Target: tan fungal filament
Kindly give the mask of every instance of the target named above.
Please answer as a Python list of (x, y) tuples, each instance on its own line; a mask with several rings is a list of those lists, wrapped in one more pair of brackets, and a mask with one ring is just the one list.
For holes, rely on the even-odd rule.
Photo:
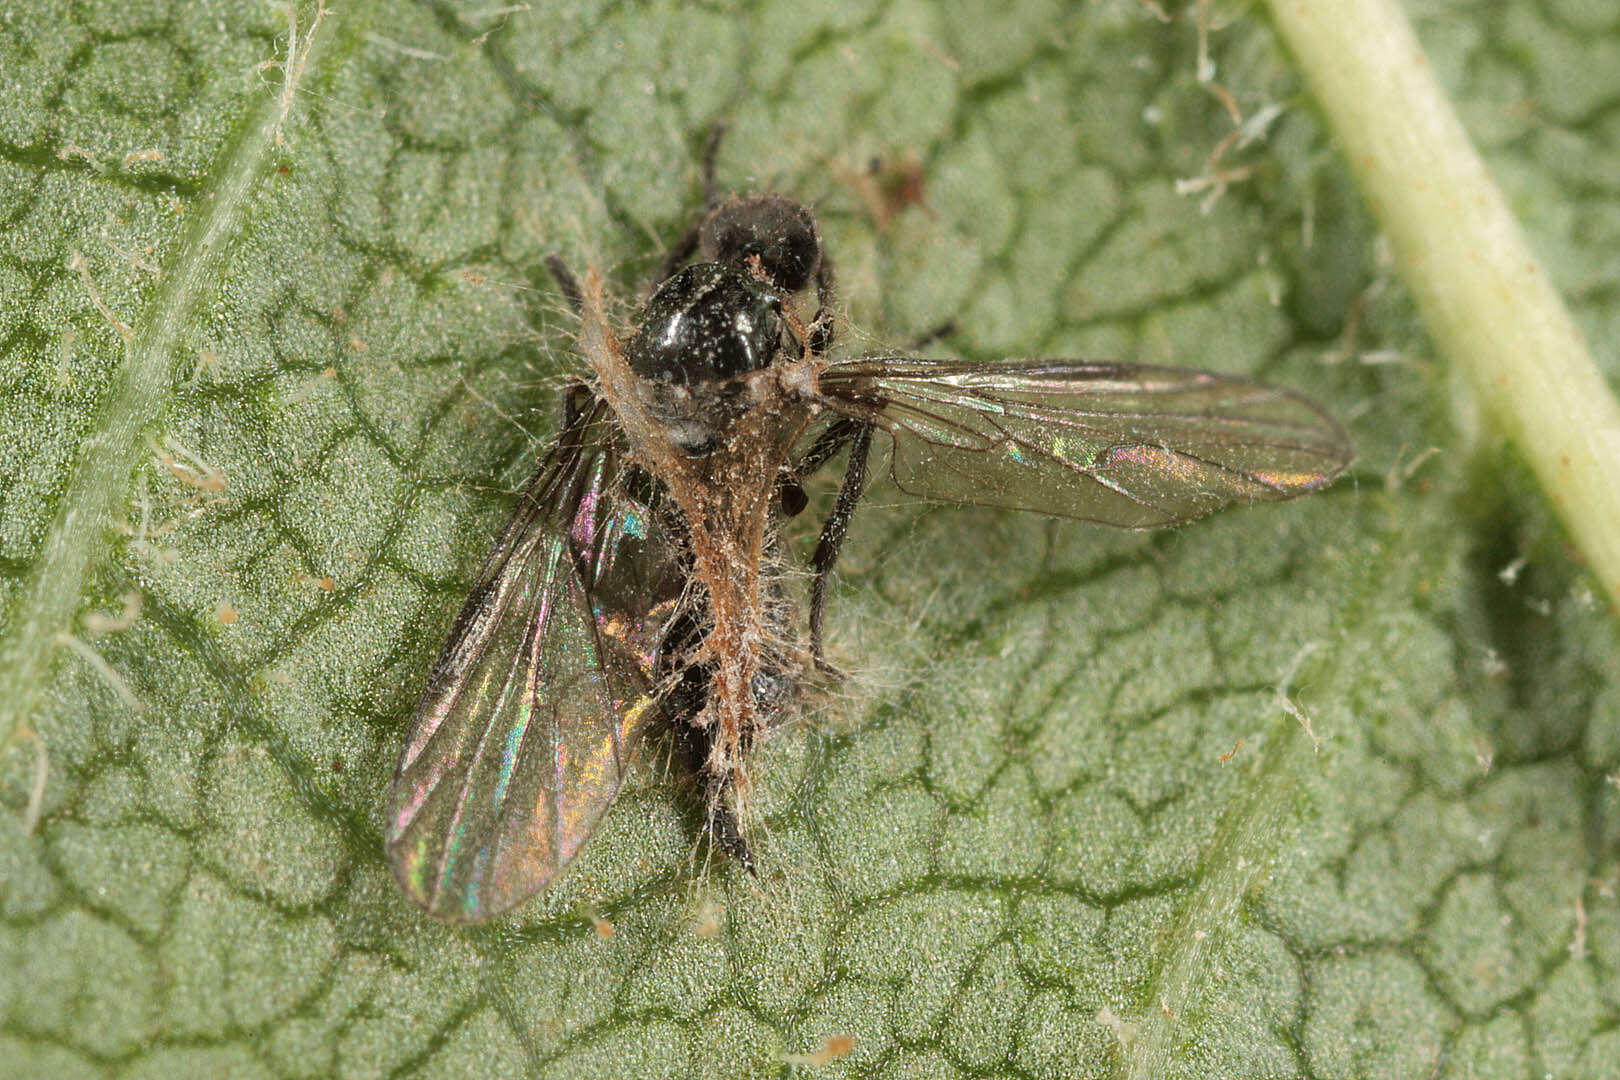
[[(693, 456), (682, 452), (648, 401), (651, 393), (689, 393), (688, 387), (651, 386), (634, 372), (607, 323), (599, 275), (593, 269), (585, 275), (579, 345), (596, 376), (598, 391), (614, 412), (635, 459), (663, 482), (689, 527), (693, 580), (706, 597), (709, 627), (702, 643), (684, 662), (714, 666), (705, 706), (693, 722), (700, 729), (717, 731), (705, 771), (739, 792), (746, 784), (743, 763), (745, 743), (765, 727), (752, 690), (768, 649), (784, 647), (765, 610), (774, 501), (779, 469), (814, 415), (799, 388), (813, 384), (816, 361), (783, 361), (740, 377), (743, 411), (725, 429), (726, 441), (707, 455)], [(789, 308), (788, 323), (797, 333), (805, 326)]]

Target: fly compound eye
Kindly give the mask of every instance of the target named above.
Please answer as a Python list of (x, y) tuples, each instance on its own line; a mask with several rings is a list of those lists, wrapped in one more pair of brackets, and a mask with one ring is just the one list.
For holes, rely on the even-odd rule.
[(785, 324), (780, 299), (766, 291), (743, 270), (715, 263), (691, 265), (673, 276), (650, 299), (643, 314), (640, 327), (626, 349), (633, 370), (644, 378), (687, 386), (735, 377), (768, 366), (782, 344)]
[(762, 194), (733, 198), (713, 211), (700, 227), (699, 244), (704, 259), (740, 268), (752, 257), (758, 257), (760, 266), (773, 284), (785, 292), (794, 293), (806, 287), (815, 276), (821, 263), (821, 241), (815, 220), (807, 206), (778, 195)]

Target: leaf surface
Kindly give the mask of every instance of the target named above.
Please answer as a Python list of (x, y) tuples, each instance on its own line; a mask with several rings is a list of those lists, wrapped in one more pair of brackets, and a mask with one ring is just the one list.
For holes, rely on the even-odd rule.
[[(1620, 1054), (1620, 647), (1540, 495), (1439, 365), (1343, 168), (1264, 22), (1217, 20), (1204, 84), (1193, 16), (1159, 22), (1150, 3), (967, 5), (410, 5), (82, 4), (37, 0), (0, 16), (0, 738), (0, 1076), (376, 1076), (381, 1075), (1018, 1077), (1598, 1077)], [(858, 515), (829, 615), (830, 653), (853, 673), (757, 753), (752, 807), (763, 875), (757, 883), (696, 848), (697, 808), (652, 753), (573, 868), (513, 918), (470, 930), (431, 923), (401, 898), (382, 856), (387, 788), (416, 694), (484, 555), (553, 430), (573, 325), (540, 260), (603, 267), (629, 315), (639, 286), (701, 202), (697, 157), (710, 124), (723, 119), (722, 186), (785, 191), (816, 206), (849, 320), (848, 355), (897, 348), (954, 319), (939, 355), (1083, 357), (1206, 367), (1304, 391), (1348, 424), (1361, 456), (1350, 477), (1309, 498), (1140, 535), (979, 508), (923, 507), (880, 485)], [(1425, 4), (1414, 11), (1423, 41), (1612, 379), (1619, 336), (1620, 19), (1607, 5)]]

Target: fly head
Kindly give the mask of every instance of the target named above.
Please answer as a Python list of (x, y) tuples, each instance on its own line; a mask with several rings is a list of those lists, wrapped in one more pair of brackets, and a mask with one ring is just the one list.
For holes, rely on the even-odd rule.
[(757, 257), (760, 268), (771, 282), (786, 293), (795, 293), (807, 286), (819, 271), (823, 252), (818, 227), (809, 207), (780, 195), (758, 194), (733, 198), (715, 209), (702, 223), (699, 235), (699, 249), (706, 260), (740, 267)]

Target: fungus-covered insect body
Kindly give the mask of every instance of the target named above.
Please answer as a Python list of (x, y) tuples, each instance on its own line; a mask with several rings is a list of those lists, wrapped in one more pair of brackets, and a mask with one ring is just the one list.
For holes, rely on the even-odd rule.
[[(579, 345), (591, 377), (570, 393), (563, 430), (485, 565), (434, 666), (399, 762), (387, 828), (388, 853), (407, 896), (436, 917), (466, 922), (500, 915), (540, 888), (572, 860), (619, 791), (635, 741), (653, 727), (668, 728), (672, 755), (699, 779), (711, 841), (749, 871), (755, 866), (737, 802), (747, 789), (747, 751), (791, 712), (807, 671), (823, 667), (821, 631), (829, 577), (864, 485), (874, 432), (891, 438), (890, 472), (901, 489), (928, 499), (1008, 507), (1138, 529), (1180, 524), (1232, 502), (1284, 500), (1328, 485), (1354, 456), (1342, 427), (1306, 398), (1249, 380), (1202, 371), (1075, 361), (977, 363), (878, 356), (831, 362), (833, 278), (812, 213), (792, 200), (768, 194), (725, 201), (678, 243), (626, 344), (610, 328), (596, 274), (580, 283), (555, 259), (550, 266), (580, 317)], [(807, 635), (787, 593), (778, 523), (808, 505), (799, 481), (847, 451), (846, 473), (814, 553)], [(813, 286), (817, 311), (802, 319), (794, 298)]]

